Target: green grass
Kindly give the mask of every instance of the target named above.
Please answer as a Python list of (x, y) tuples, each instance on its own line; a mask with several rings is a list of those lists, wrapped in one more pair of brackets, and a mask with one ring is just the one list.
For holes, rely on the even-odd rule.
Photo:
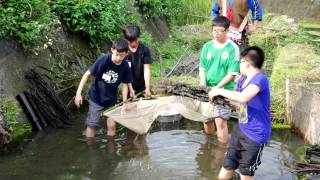
[(285, 82), (287, 78), (300, 82), (307, 82), (306, 81), (316, 82), (320, 80), (320, 70), (319, 66), (320, 62), (320, 56), (315, 53), (315, 49), (312, 46), (303, 44), (297, 44), (288, 44), (287, 46), (280, 48), (278, 56), (275, 61), (274, 66), (273, 72), (271, 76), (271, 87), (273, 94), (280, 97), (284, 97), (285, 86)]
[[(320, 70), (319, 66), (320, 62), (320, 56), (315, 53), (315, 49), (310, 45), (293, 43), (279, 49), (278, 55), (273, 65), (273, 71), (270, 78), (270, 83), (272, 95), (272, 110), (275, 114), (275, 119), (283, 119), (280, 117), (284, 117), (286, 105), (285, 100), (285, 94), (286, 80), (288, 77), (294, 86), (298, 82), (302, 83), (313, 82), (318, 82), (320, 79)], [(296, 91), (292, 88), (293, 93)]]
[(311, 21), (313, 22), (309, 21), (300, 21), (299, 23), (302, 28), (311, 28), (320, 29), (320, 21)]
[(198, 24), (211, 19), (211, 11), (214, 0), (184, 0), (180, 2), (183, 7), (184, 5), (184, 9), (181, 15), (175, 18), (178, 25), (193, 24)]
[(10, 131), (13, 133), (16, 128), (17, 128), (18, 124), (18, 122), (19, 114), (21, 110), (17, 102), (17, 101), (12, 98), (6, 97), (8, 98), (4, 98), (0, 99), (0, 109), (4, 114), (7, 121), (7, 125)]
[(31, 132), (31, 126), (27, 124), (21, 124), (19, 121), (19, 115), (21, 111), (21, 109), (18, 103), (15, 99), (8, 97), (4, 97), (6, 98), (0, 98), (0, 109), (4, 114), (7, 121), (7, 126), (14, 139), (21, 136), (26, 134), (27, 133)]
[(307, 31), (305, 32), (313, 36), (318, 36), (316, 37), (320, 38), (320, 31)]
[(273, 116), (275, 122), (283, 122), (284, 118), (286, 105), (285, 98), (285, 82), (287, 78), (289, 78), (295, 81), (306, 82), (310, 82), (319, 81), (320, 69), (318, 65), (320, 56), (318, 51), (319, 43), (313, 42), (314, 38), (301, 27), (315, 27), (319, 25), (316, 23), (313, 24), (309, 22), (297, 22), (290, 17), (273, 14), (273, 15), (266, 14), (264, 21), (259, 25), (263, 28), (260, 28), (249, 37), (250, 45), (255, 45), (264, 49), (266, 56), (266, 61), (263, 70), (270, 78), (272, 99), (271, 104), (271, 109)]
[(290, 125), (286, 124), (273, 122), (272, 125), (272, 129), (289, 129), (292, 127)]
[(176, 30), (176, 34), (181, 38), (183, 42), (192, 44), (193, 48), (199, 50), (202, 48), (203, 44), (212, 39), (211, 26), (211, 22), (209, 21), (205, 21), (204, 23), (198, 24), (187, 25), (179, 27)]
[(162, 77), (165, 77), (166, 75), (176, 63), (177, 62), (173, 59), (163, 59), (162, 64), (162, 66), (160, 66), (160, 62), (159, 60), (152, 63), (151, 68), (152, 77), (154, 78), (159, 77), (161, 77), (160, 71), (162, 71)]
[(170, 80), (182, 83), (189, 84), (194, 86), (198, 86), (199, 84), (199, 77), (182, 76), (181, 76), (173, 76), (168, 79)]

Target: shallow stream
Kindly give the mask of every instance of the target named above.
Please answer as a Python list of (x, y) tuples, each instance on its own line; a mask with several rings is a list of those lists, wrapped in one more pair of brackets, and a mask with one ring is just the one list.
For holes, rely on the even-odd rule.
[[(103, 134), (98, 136), (95, 143), (91, 145), (87, 144), (81, 134), (83, 128), (82, 121), (83, 117), (79, 117), (75, 119), (75, 126), (69, 129), (56, 129), (48, 130), (44, 133), (34, 137), (33, 141), (23, 144), (20, 152), (0, 157), (0, 180), (30, 179), (34, 180), (38, 179), (42, 180), (49, 179), (83, 179), (87, 180), (96, 179), (129, 180), (154, 180), (171, 179), (175, 180), (196, 179), (216, 179), (218, 173), (221, 167), (225, 151), (225, 146), (218, 143), (215, 136), (206, 136), (202, 131), (202, 124), (188, 120), (183, 120), (178, 123), (165, 124), (155, 123), (150, 133), (145, 136), (136, 136), (131, 133), (123, 133), (116, 138), (115, 141), (108, 141)], [(303, 141), (294, 134), (288, 130), (273, 130), (271, 140), (264, 150), (262, 158), (262, 164), (258, 169), (255, 179), (264, 180), (271, 180), (275, 179), (288, 180), (294, 179), (294, 175), (289, 172), (283, 164), (289, 163), (293, 160), (295, 151), (298, 146), (303, 144)], [(229, 121), (229, 128), (230, 130), (236, 121)]]

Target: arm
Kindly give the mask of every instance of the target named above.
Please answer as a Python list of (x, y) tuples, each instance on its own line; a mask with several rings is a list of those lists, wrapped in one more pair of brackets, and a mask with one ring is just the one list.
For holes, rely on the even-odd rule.
[(232, 91), (220, 88), (213, 89), (208, 93), (210, 101), (216, 96), (220, 95), (225, 97), (233, 101), (236, 101), (241, 103), (245, 103), (249, 101), (260, 92), (260, 87), (254, 84), (251, 84), (241, 92), (236, 91)]
[(218, 16), (219, 16), (220, 7), (219, 6), (217, 0), (215, 0), (215, 1), (212, 8), (212, 19), (213, 19)]
[(129, 64), (127, 64), (126, 71), (124, 71), (122, 82), (123, 83), (122, 90), (122, 94), (123, 102), (126, 102), (128, 99), (128, 95), (129, 93), (131, 97), (134, 97), (134, 91), (132, 85), (132, 73), (130, 67), (129, 69)]
[(230, 74), (228, 74), (214, 87), (219, 88), (223, 88), (224, 86), (225, 85), (230, 82), (230, 81), (234, 79), (235, 75), (228, 73)]
[(86, 83), (88, 78), (89, 78), (90, 74), (90, 72), (91, 71), (87, 70), (84, 75), (83, 75), (78, 87), (76, 94), (75, 99), (74, 101), (76, 106), (79, 107), (80, 107), (81, 104), (82, 106), (83, 99), (81, 94), (84, 86), (85, 86)]
[(122, 96), (123, 102), (127, 102), (128, 100), (128, 95), (129, 93), (131, 97), (134, 97), (135, 93), (134, 91), (131, 83), (123, 83), (122, 90)]
[(135, 96), (135, 92), (133, 88), (132, 83), (128, 83), (128, 87), (130, 96), (133, 97)]
[(127, 102), (128, 101), (128, 97), (129, 89), (128, 84), (124, 83), (123, 82), (122, 89), (122, 98), (123, 102)]
[(205, 88), (206, 86), (206, 59), (207, 53), (206, 46), (205, 44), (202, 48), (200, 57), (199, 70), (199, 75), (200, 79), (199, 86), (201, 88)]
[(200, 80), (199, 87), (202, 88), (206, 87), (206, 76), (205, 69), (203, 68), (199, 68), (199, 74)]
[(146, 86), (145, 92), (145, 96), (151, 96), (151, 69), (150, 64), (144, 64), (144, 72), (145, 88)]

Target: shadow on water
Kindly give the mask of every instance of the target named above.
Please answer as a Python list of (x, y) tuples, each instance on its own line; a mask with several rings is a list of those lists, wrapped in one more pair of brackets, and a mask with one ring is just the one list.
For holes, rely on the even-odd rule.
[[(221, 167), (225, 151), (225, 145), (219, 144), (214, 136), (206, 136), (202, 131), (202, 124), (183, 119), (175, 124), (169, 124), (155, 123), (150, 133), (144, 136), (136, 136), (136, 134), (129, 132), (117, 137), (114, 141), (107, 140), (102, 133), (96, 138), (96, 142), (88, 146), (81, 135), (81, 132), (83, 127), (82, 123), (70, 129), (50, 130), (35, 140), (23, 146), (21, 152), (0, 157), (0, 179), (72, 179), (109, 179), (122, 180), (132, 179), (136, 180), (159, 179), (215, 179)], [(262, 160), (262, 164), (259, 168), (257, 174), (256, 179), (294, 179), (294, 176), (284, 168), (284, 163), (290, 163), (294, 157), (293, 153), (297, 147), (304, 143), (297, 136), (286, 130), (278, 131), (274, 130), (270, 144), (265, 148)], [(228, 121), (230, 130), (236, 121)]]

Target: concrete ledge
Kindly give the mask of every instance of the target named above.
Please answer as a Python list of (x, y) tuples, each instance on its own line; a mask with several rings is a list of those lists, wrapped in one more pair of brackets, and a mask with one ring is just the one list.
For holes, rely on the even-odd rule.
[(320, 96), (317, 92), (310, 90), (306, 88), (300, 87), (298, 91), (298, 94), (296, 102), (292, 105), (292, 108), (290, 108), (289, 123), (293, 125), (293, 126), (309, 144), (320, 144), (320, 106), (319, 104), (320, 100)]

